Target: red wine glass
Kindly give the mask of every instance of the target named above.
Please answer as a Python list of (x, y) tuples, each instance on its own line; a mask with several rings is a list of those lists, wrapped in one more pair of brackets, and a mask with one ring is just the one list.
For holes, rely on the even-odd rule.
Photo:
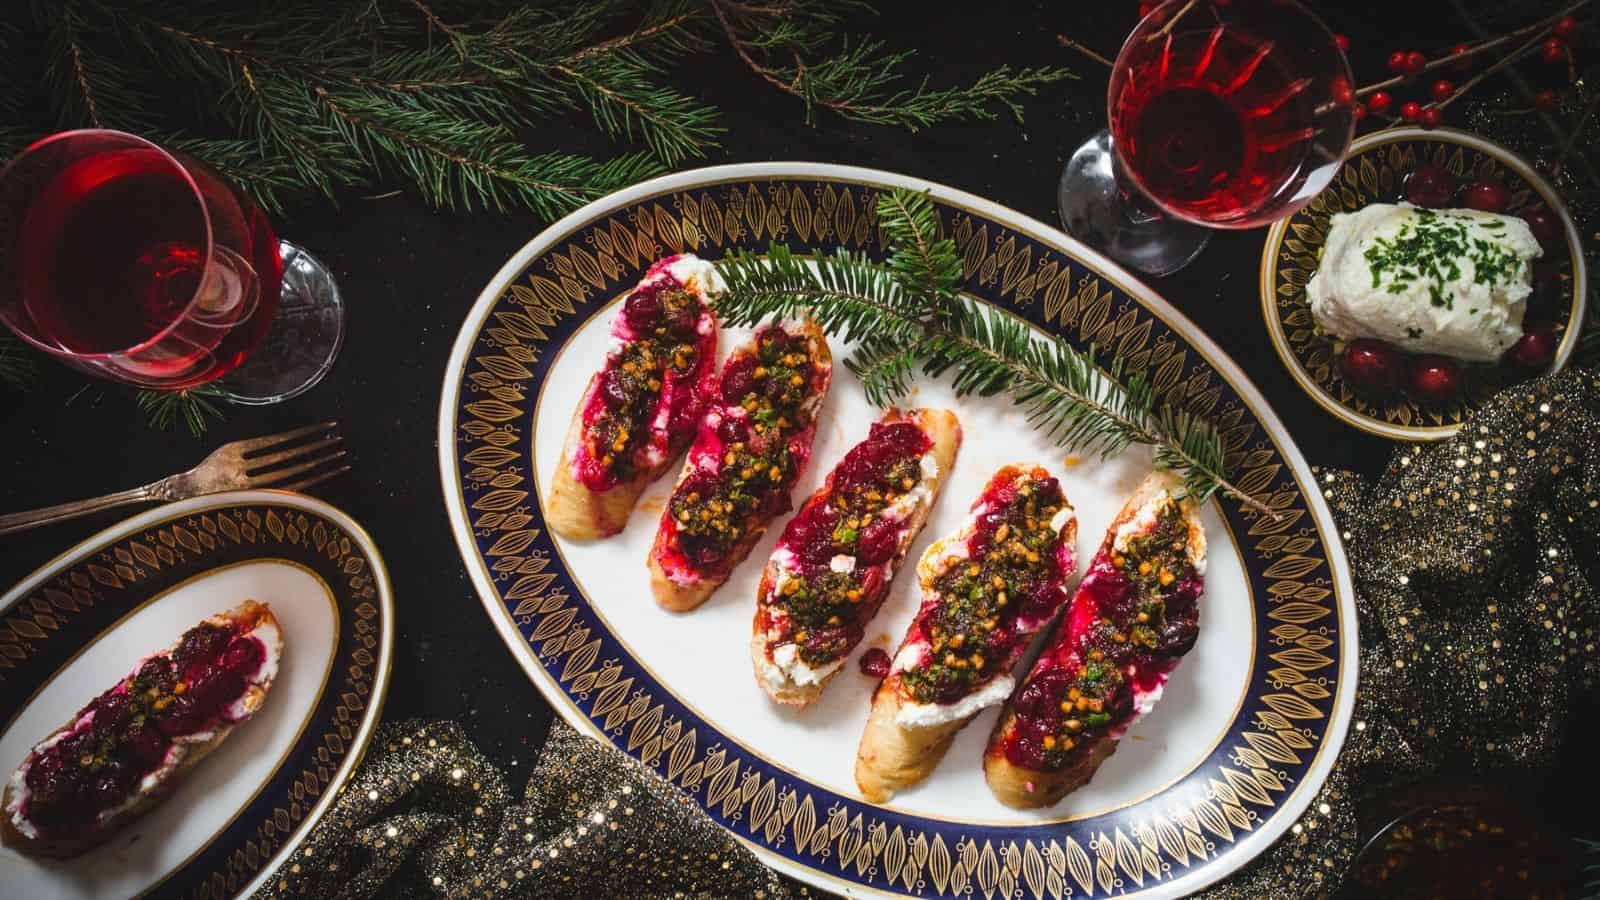
[(1108, 94), (1109, 131), (1102, 131), (1075, 152), (1061, 178), (1057, 202), (1067, 232), (1127, 265), (1151, 275), (1166, 275), (1183, 267), (1198, 255), (1213, 228), (1249, 229), (1292, 214), (1330, 183), (1347, 151), (1355, 127), (1352, 71), (1334, 36), (1320, 20), (1295, 0), (1169, 0), (1146, 15), (1127, 39), (1113, 67)]
[(321, 263), (293, 244), (279, 240), (260, 209), (211, 170), (195, 160), (131, 134), (99, 129), (64, 132), (37, 141), (0, 170), (0, 320), (26, 342), (87, 372), (141, 387), (171, 390), (215, 382), (235, 403), (262, 404), (288, 399), (314, 386), (332, 365), (343, 337), (343, 304), (332, 277)]

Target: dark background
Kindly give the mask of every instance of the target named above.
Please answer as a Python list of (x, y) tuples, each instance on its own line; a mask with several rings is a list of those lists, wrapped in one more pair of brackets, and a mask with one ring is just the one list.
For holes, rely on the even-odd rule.
[[(530, 215), (439, 214), (405, 193), (299, 204), (278, 222), (282, 235), (308, 248), (334, 270), (348, 304), (347, 341), (335, 368), (320, 387), (274, 408), (235, 408), (202, 439), (147, 428), (127, 389), (86, 379), (46, 361), (35, 386), (24, 395), (0, 390), (4, 427), (0, 458), (0, 511), (19, 510), (130, 487), (188, 467), (218, 443), (337, 418), (354, 459), (354, 472), (312, 490), (365, 524), (382, 550), (394, 583), (399, 628), (385, 716), (458, 719), (495, 761), (527, 771), (550, 723), (551, 711), (500, 641), (467, 579), (444, 515), (435, 437), (441, 380), (452, 341), (468, 309), (494, 272), (545, 224)], [(1066, 64), (1080, 80), (1051, 86), (1026, 103), (1026, 125), (1009, 122), (944, 125), (920, 132), (852, 124), (820, 112), (816, 127), (804, 125), (800, 102), (765, 85), (725, 50), (688, 59), (677, 83), (722, 109), (728, 132), (704, 163), (798, 160), (856, 164), (917, 176), (979, 194), (1055, 226), (1055, 184), (1066, 155), (1104, 122), (1105, 68), (1057, 44), (1061, 33), (1110, 56), (1137, 18), (1135, 0), (989, 2), (960, 4), (881, 3), (881, 14), (851, 28), (919, 52), (911, 66), (940, 85), (969, 81), (993, 66)], [(1294, 384), (1270, 346), (1256, 288), (1264, 230), (1217, 233), (1196, 264), (1152, 285), (1230, 352), (1275, 408), (1311, 464), (1379, 474), (1394, 445), (1332, 420)], [(1350, 35), (1358, 83), (1379, 80), (1388, 51), (1415, 47), (1434, 54), (1473, 36), (1446, 1), (1402, 4), (1314, 2), (1335, 30)], [(14, 582), (64, 549), (127, 514), (114, 512), (0, 539), (0, 584)], [(607, 154), (608, 146), (585, 116), (533, 137), (543, 148)], [(1581, 792), (1555, 792), (1558, 818), (1577, 822)]]

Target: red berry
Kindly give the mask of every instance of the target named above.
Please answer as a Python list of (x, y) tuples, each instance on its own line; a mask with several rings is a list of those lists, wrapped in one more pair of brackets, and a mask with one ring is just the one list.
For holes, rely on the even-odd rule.
[(1579, 25), (1578, 21), (1572, 16), (1563, 16), (1552, 26), (1552, 32), (1553, 36), (1564, 41), (1569, 40), (1578, 29)]
[(881, 679), (887, 675), (890, 667), (890, 657), (884, 649), (874, 647), (866, 651), (859, 659), (858, 665), (862, 673), (870, 677)]
[(1376, 395), (1386, 395), (1393, 392), (1398, 385), (1401, 368), (1401, 355), (1388, 344), (1372, 339), (1357, 339), (1348, 343), (1340, 357), (1341, 369), (1345, 379), (1355, 388)]
[(1405, 51), (1394, 51), (1388, 58), (1387, 68), (1394, 74), (1404, 74), (1406, 65), (1407, 55)]
[(1477, 210), (1494, 213), (1503, 213), (1509, 205), (1510, 193), (1504, 185), (1496, 181), (1484, 180), (1468, 185), (1462, 195), (1462, 202), (1465, 207)]
[(1403, 64), (1403, 72), (1408, 76), (1415, 76), (1421, 73), (1427, 65), (1427, 58), (1419, 51), (1414, 50), (1406, 53)]
[(1367, 114), (1367, 106), (1358, 103), (1353, 106), (1352, 113), (1354, 121), (1359, 122), (1363, 120)]
[(1538, 92), (1534, 98), (1534, 106), (1541, 111), (1549, 111), (1554, 109), (1559, 105), (1560, 97), (1556, 91), (1547, 89)]
[(1350, 82), (1342, 76), (1337, 76), (1330, 82), (1330, 95), (1336, 104), (1349, 105), (1354, 101), (1354, 93)]
[(1441, 79), (1436, 81), (1431, 85), (1430, 94), (1433, 100), (1438, 101), (1442, 101), (1448, 98), (1455, 90), (1455, 84), (1447, 79)]
[(1554, 359), (1558, 342), (1553, 327), (1548, 324), (1539, 324), (1524, 329), (1522, 337), (1507, 351), (1506, 359), (1519, 367), (1533, 371), (1541, 371), (1548, 368)]
[(1567, 50), (1564, 42), (1557, 38), (1552, 37), (1543, 42), (1540, 51), (1541, 60), (1549, 64), (1559, 64), (1566, 56)]
[(1426, 129), (1434, 129), (1439, 127), (1442, 123), (1443, 114), (1441, 110), (1434, 106), (1430, 106), (1420, 111), (1419, 124)]
[(1141, 2), (1138, 8), (1138, 13), (1141, 18), (1148, 16), (1153, 10), (1160, 6), (1159, 0), (1156, 2)]
[(1524, 220), (1546, 253), (1554, 253), (1562, 243), (1563, 226), (1558, 216), (1548, 207), (1541, 204), (1525, 208), (1517, 214)]
[(1424, 355), (1415, 359), (1410, 370), (1409, 392), (1417, 399), (1427, 404), (1444, 404), (1459, 393), (1461, 381), (1461, 367), (1454, 359), (1437, 355)]
[[(1449, 56), (1454, 57), (1459, 57), (1463, 56), (1469, 52), (1472, 47), (1466, 43), (1459, 43), (1451, 49)], [(1468, 61), (1462, 60), (1457, 65), (1463, 65)]]
[(1336, 33), (1334, 37), (1336, 44), (1342, 52), (1348, 53), (1350, 46), (1350, 40), (1345, 34)]
[(1405, 182), (1406, 199), (1417, 207), (1442, 208), (1450, 206), (1456, 189), (1454, 178), (1445, 170), (1439, 167), (1426, 165), (1419, 167), (1411, 173)]
[(1400, 107), (1400, 117), (1409, 122), (1416, 122), (1420, 117), (1422, 110), (1420, 103), (1412, 101), (1408, 101)]
[(1367, 105), (1370, 110), (1375, 113), (1384, 113), (1392, 106), (1392, 99), (1391, 95), (1383, 91), (1376, 91), (1367, 99)]

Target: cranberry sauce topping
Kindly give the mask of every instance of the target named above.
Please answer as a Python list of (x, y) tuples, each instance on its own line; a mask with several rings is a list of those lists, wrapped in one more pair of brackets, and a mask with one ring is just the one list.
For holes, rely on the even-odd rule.
[(264, 647), (255, 636), (239, 635), (236, 628), (203, 623), (186, 633), (170, 657), (158, 656), (146, 660), (137, 671), (90, 702), (78, 714), (78, 719), (91, 718), (59, 741), (34, 755), (24, 778), (30, 793), (22, 812), (45, 835), (65, 835), (91, 828), (100, 812), (120, 806), (137, 787), (142, 777), (163, 766), (174, 738), (204, 730), (225, 719), (226, 708), (242, 694), (263, 663)]
[(862, 674), (880, 680), (888, 674), (892, 660), (884, 649), (875, 647), (868, 650), (859, 658), (858, 665)]
[(931, 447), (931, 440), (915, 423), (872, 424), (868, 437), (849, 451), (831, 473), (827, 485), (788, 523), (778, 547), (792, 554), (794, 561), (767, 602), (784, 613), (790, 631), (783, 639), (800, 645), (800, 657), (808, 666), (821, 666), (849, 652), (861, 639), (866, 622), (875, 615), (889, 588), (889, 575), (883, 567), (902, 554), (905, 511), (891, 506), (924, 480), (919, 458)]
[(1052, 518), (1067, 504), (1057, 481), (1041, 468), (1024, 474), (1006, 469), (993, 478), (975, 505), (977, 525), (967, 541), (968, 558), (949, 558), (932, 582), (932, 602), (925, 602), (911, 630), (926, 636), (930, 651), (922, 663), (901, 673), (902, 683), (908, 694), (918, 702), (950, 703), (961, 698), (989, 676), (1007, 669), (1031, 633), (1051, 617), (1064, 599), (1063, 580), (1071, 574), (1060, 567), (1071, 556), (1059, 553), (1060, 533), (1050, 526)]
[(1076, 594), (1069, 617), (1042, 656), (1015, 701), (1016, 722), (1002, 749), (1011, 763), (1035, 769), (1058, 769), (1069, 765), (1097, 739), (1126, 725), (1135, 715), (1135, 697), (1159, 687), (1180, 658), (1193, 646), (1198, 631), (1198, 599), (1203, 585), (1187, 554), (1188, 524), (1178, 504), (1168, 499), (1158, 514), (1152, 531), (1131, 539), (1121, 553), (1109, 544), (1102, 548)]
[[(626, 340), (608, 356), (584, 411), (587, 442), (577, 469), (580, 480), (592, 490), (606, 490), (650, 467), (646, 454), (654, 442), (665, 457), (673, 455), (687, 443), (704, 401), (703, 382), (715, 355), (715, 332), (702, 336), (697, 329), (705, 307), (699, 296), (665, 274), (635, 289), (627, 298), (613, 332)], [(664, 424), (658, 414), (661, 403), (669, 404)]]
[(679, 548), (690, 565), (702, 572), (724, 572), (731, 549), (768, 519), (791, 508), (790, 491), (809, 454), (816, 406), (806, 401), (825, 387), (832, 370), (814, 363), (807, 338), (774, 325), (758, 330), (751, 345), (740, 349), (725, 363), (712, 407), (708, 409), (689, 459), (696, 469), (676, 486), (665, 513), (672, 521)]

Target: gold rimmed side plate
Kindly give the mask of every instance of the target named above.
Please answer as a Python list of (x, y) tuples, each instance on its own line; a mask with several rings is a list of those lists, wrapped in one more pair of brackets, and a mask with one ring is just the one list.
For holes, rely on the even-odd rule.
[(1357, 140), (1331, 185), (1299, 212), (1274, 224), (1268, 233), (1261, 266), (1260, 287), (1263, 313), (1272, 343), (1291, 374), (1312, 399), (1337, 418), (1359, 429), (1391, 439), (1419, 442), (1441, 440), (1454, 434), (1471, 414), (1500, 389), (1528, 376), (1507, 366), (1466, 366), (1464, 388), (1456, 401), (1442, 408), (1420, 404), (1403, 395), (1380, 401), (1356, 391), (1340, 374), (1336, 339), (1315, 326), (1305, 288), (1319, 262), (1332, 216), (1378, 202), (1403, 200), (1404, 178), (1421, 164), (1446, 169), (1463, 183), (1484, 179), (1500, 180), (1512, 192), (1511, 211), (1542, 202), (1558, 213), (1566, 236), (1566, 251), (1556, 259), (1561, 298), (1553, 304), (1552, 321), (1560, 342), (1551, 371), (1562, 368), (1575, 347), (1586, 303), (1586, 266), (1576, 229), (1559, 195), (1528, 163), (1510, 151), (1473, 134), (1447, 129), (1427, 130), (1407, 127), (1374, 132)]

